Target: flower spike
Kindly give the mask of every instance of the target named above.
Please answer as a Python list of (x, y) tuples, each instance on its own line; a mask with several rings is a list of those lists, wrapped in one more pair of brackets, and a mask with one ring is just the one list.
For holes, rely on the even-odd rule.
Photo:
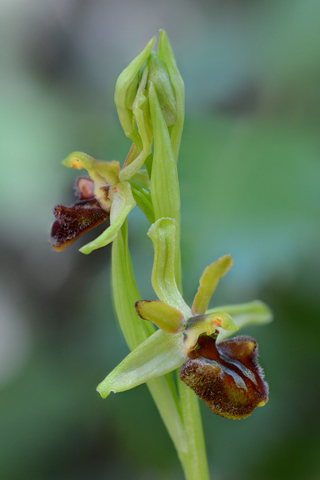
[[(73, 152), (62, 162), (67, 168), (86, 169), (90, 177), (80, 177), (76, 183), (77, 202), (69, 207), (59, 205), (54, 208), (55, 221), (52, 227), (51, 239), (54, 250), (61, 251), (84, 233), (110, 217), (110, 226), (97, 238), (79, 250), (85, 254), (113, 242), (111, 263), (113, 299), (120, 327), (131, 352), (118, 364), (96, 388), (104, 399), (112, 392), (121, 392), (146, 383), (179, 455), (186, 477), (190, 480), (209, 480), (200, 413), (197, 396), (216, 414), (231, 419), (247, 418), (256, 407), (265, 405), (268, 399), (268, 388), (257, 360), (257, 343), (252, 337), (227, 338), (240, 328), (252, 324), (264, 325), (273, 318), (267, 306), (258, 301), (233, 306), (229, 305), (208, 309), (210, 299), (220, 279), (233, 264), (230, 255), (223, 256), (204, 269), (191, 309), (183, 299), (180, 242), (180, 193), (177, 165), (184, 118), (184, 87), (167, 34), (161, 29), (157, 52), (153, 50), (155, 38), (151, 39), (142, 51), (119, 76), (114, 97), (120, 122), (126, 136), (131, 139), (132, 145), (121, 169), (118, 161), (105, 162), (97, 160), (82, 152)], [(154, 257), (151, 281), (157, 300), (141, 300), (135, 279), (128, 244), (128, 215), (136, 203), (151, 224), (147, 234), (153, 243)], [(178, 369), (181, 381), (170, 374)]]

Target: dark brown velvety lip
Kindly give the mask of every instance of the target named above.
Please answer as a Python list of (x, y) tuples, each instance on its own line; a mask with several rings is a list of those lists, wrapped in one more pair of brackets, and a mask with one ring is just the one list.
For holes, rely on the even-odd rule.
[(268, 394), (268, 385), (264, 382), (262, 371), (256, 360), (257, 354), (257, 343), (252, 337), (237, 337), (223, 341), (217, 344), (214, 339), (208, 336), (200, 336), (198, 342), (197, 348), (190, 353), (189, 358), (181, 367), (179, 373), (180, 379), (194, 391), (208, 406), (214, 413), (227, 418), (239, 419), (248, 417), (257, 406), (262, 406), (267, 402)]
[[(69, 207), (62, 205), (57, 205), (53, 211), (55, 219), (51, 229), (51, 244), (56, 251), (63, 251), (68, 245), (72, 244), (75, 240), (88, 231), (94, 228), (108, 219), (110, 215), (110, 212), (102, 208), (100, 204), (94, 196), (94, 182), (88, 177), (79, 177), (75, 183), (75, 194), (79, 197), (79, 201)], [(109, 192), (109, 187), (106, 187), (106, 197)]]

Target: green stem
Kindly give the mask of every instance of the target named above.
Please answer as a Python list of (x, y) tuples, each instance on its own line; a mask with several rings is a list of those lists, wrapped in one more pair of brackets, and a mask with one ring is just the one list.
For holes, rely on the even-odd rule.
[[(187, 480), (209, 480), (207, 464), (198, 400), (194, 393), (179, 380), (179, 399), (174, 385), (172, 375), (167, 375), (147, 382), (148, 388), (159, 411), (161, 417), (174, 444)], [(134, 277), (128, 246), (128, 229), (126, 220), (112, 245), (112, 280), (114, 303), (120, 326), (129, 348), (133, 350), (155, 330), (150, 323), (142, 321), (137, 315), (134, 307), (135, 303), (140, 297)]]
[[(122, 227), (112, 245), (112, 281), (114, 304), (121, 329), (130, 350), (134, 349), (154, 332), (154, 328), (151, 323), (143, 321), (137, 314), (135, 308), (135, 303), (140, 297), (134, 277), (132, 267), (128, 246), (128, 237), (127, 220)], [(169, 434), (180, 456), (186, 453), (187, 449), (180, 409), (178, 403), (177, 396), (172, 386), (172, 379), (167, 375), (147, 382), (147, 385)]]
[[(183, 424), (184, 424), (186, 440), (188, 447), (188, 453), (184, 455), (180, 458), (185, 474), (186, 480), (209, 480), (209, 472), (204, 435), (198, 398), (192, 390), (188, 387), (178, 378), (178, 385)], [(181, 285), (181, 264), (180, 264), (178, 281)], [(180, 243), (179, 245), (179, 258), (180, 256)]]
[(178, 378), (178, 386), (179, 390), (182, 414), (188, 448), (188, 453), (184, 455), (182, 459), (180, 459), (184, 469), (186, 480), (209, 480), (209, 474), (207, 458), (201, 416), (198, 399), (194, 392), (189, 388)]
[[(166, 217), (176, 220), (175, 257), (175, 277), (178, 288), (182, 293), (180, 231), (180, 193), (177, 169), (178, 144), (174, 153), (173, 150), (170, 135), (161, 111), (155, 87), (150, 83), (149, 90), (150, 111), (154, 135), (154, 150), (151, 179), (151, 196), (156, 220)], [(180, 398), (180, 406), (188, 451), (182, 455), (178, 452), (187, 480), (208, 480), (209, 476), (203, 432), (198, 400), (194, 393), (178, 379)]]

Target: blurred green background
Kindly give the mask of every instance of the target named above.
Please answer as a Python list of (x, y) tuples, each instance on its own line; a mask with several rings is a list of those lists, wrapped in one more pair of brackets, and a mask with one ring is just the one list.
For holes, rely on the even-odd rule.
[[(205, 405), (201, 405), (212, 479), (225, 480), (320, 479), (320, 376), (319, 343), (320, 297), (319, 293), (320, 91), (320, 3), (316, 0), (226, 0), (130, 1), (76, 0), (70, 1), (0, 0), (1, 107), (0, 112), (1, 203), (0, 386), (0, 478), (6, 480), (94, 480), (99, 479), (182, 480), (182, 474), (170, 441), (145, 386), (101, 400), (94, 387), (128, 352), (117, 325), (110, 293), (110, 246), (84, 257), (77, 249), (89, 241), (90, 233), (60, 254), (53, 252), (48, 242), (53, 206), (58, 203), (72, 204), (75, 173), (61, 166), (60, 161), (73, 150), (81, 150), (103, 160), (124, 160), (130, 144), (121, 132), (112, 98), (117, 75), (161, 27), (167, 30), (186, 86), (186, 119), (179, 163), (182, 201), (184, 293), (190, 303), (204, 267), (219, 256), (230, 252), (235, 264), (216, 291), (212, 304), (244, 302), (258, 298), (270, 304), (276, 320), (268, 326), (245, 331), (257, 338), (260, 346), (260, 359), (270, 386), (270, 402), (245, 421), (235, 422), (212, 415)], [(154, 298), (150, 284), (152, 246), (146, 234), (147, 222), (135, 209), (130, 216), (131, 252), (142, 298)]]

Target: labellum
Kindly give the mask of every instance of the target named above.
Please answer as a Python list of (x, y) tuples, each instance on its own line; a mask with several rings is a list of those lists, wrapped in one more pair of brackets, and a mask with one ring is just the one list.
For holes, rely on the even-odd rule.
[(257, 343), (252, 337), (242, 336), (228, 339), (216, 344), (216, 339), (210, 336), (204, 335), (199, 337), (197, 347), (188, 354), (188, 359), (179, 370), (180, 379), (196, 393), (208, 406), (212, 412), (226, 418), (239, 419), (248, 417), (256, 407), (265, 405), (268, 399), (268, 387), (263, 378), (263, 373), (256, 360), (257, 354)]
[[(58, 205), (54, 208), (53, 212), (56, 219), (52, 226), (51, 233), (51, 244), (56, 251), (63, 251), (65, 247), (71, 244), (84, 233), (97, 226), (109, 218), (110, 214), (110, 209), (102, 208), (94, 193), (94, 183), (89, 177), (81, 177), (77, 179), (75, 186), (76, 195), (79, 197), (79, 201), (69, 207)], [(108, 200), (109, 190), (110, 186), (104, 188), (104, 195)]]

